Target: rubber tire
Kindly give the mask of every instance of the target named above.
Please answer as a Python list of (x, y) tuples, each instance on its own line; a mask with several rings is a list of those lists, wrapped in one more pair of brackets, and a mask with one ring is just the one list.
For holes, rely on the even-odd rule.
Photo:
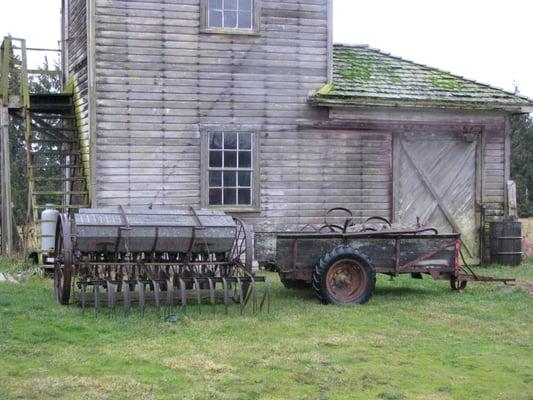
[[(339, 246), (324, 255), (315, 266), (313, 275), (312, 286), (317, 297), (323, 304), (362, 304), (368, 301), (372, 296), (375, 288), (376, 278), (375, 268), (369, 258), (363, 254), (352, 248), (347, 246)], [(367, 285), (362, 294), (352, 301), (348, 302), (337, 301), (329, 292), (327, 285), (327, 275), (329, 270), (334, 264), (343, 259), (350, 259), (356, 261), (364, 270), (368, 275)]]
[(300, 290), (309, 289), (310, 285), (310, 284), (304, 281), (300, 280), (288, 279), (284, 279), (280, 277), (280, 280), (284, 287), (288, 289), (293, 289)]
[(460, 284), (458, 284), (456, 279), (455, 278), (451, 278), (450, 281), (450, 286), (453, 291), (462, 291), (466, 288), (467, 284), (467, 281), (460, 281)]

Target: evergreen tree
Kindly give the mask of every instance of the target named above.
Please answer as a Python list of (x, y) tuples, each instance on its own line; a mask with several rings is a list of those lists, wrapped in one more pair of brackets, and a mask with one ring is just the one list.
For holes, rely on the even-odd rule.
[(511, 158), (511, 175), (517, 186), (517, 194), (518, 212), (520, 217), (529, 217), (533, 216), (533, 120), (529, 114), (523, 114), (512, 117), (512, 135)]

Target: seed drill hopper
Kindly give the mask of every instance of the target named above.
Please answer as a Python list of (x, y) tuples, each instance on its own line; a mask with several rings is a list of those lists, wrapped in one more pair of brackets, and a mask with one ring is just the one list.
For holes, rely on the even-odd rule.
[(65, 214), (60, 214), (56, 231), (54, 273), (54, 289), (56, 300), (61, 304), (68, 304), (75, 301), (83, 308), (91, 306), (98, 312), (100, 308), (106, 306), (114, 311), (119, 305), (129, 314), (133, 304), (137, 304), (142, 315), (148, 302), (153, 303), (159, 313), (162, 307), (166, 307), (168, 312), (179, 305), (185, 313), (188, 303), (200, 304), (205, 302), (214, 305), (222, 302), (227, 313), (230, 302), (239, 303), (241, 314), (250, 300), (254, 312), (269, 307), (269, 283), (265, 277), (255, 276), (252, 270), (252, 237), (245, 223), (220, 211), (148, 209), (116, 207), (116, 208), (82, 209), (70, 218)]

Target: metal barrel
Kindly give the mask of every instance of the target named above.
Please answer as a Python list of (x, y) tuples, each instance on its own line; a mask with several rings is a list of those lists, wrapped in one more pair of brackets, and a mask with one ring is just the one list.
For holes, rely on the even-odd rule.
[(521, 222), (514, 220), (506, 220), (498, 222), (492, 222), (490, 225), (490, 246), (491, 262), (502, 265), (517, 266), (521, 264), (522, 258), (522, 245)]

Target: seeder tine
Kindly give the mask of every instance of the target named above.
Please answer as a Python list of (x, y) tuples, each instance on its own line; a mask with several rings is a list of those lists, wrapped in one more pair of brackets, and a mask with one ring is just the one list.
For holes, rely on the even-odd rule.
[(242, 281), (241, 281), (240, 277), (237, 277), (237, 282), (239, 294), (240, 312), (241, 316), (243, 314), (244, 306), (243, 289)]
[(160, 286), (158, 281), (156, 280), (152, 280), (154, 295), (155, 306), (157, 311), (157, 314), (160, 315)]
[(81, 290), (80, 294), (81, 300), (82, 313), (84, 313), (87, 300), (86, 295), (87, 297), (86, 288), (86, 283), (82, 283), (81, 286)]
[(100, 305), (99, 288), (99, 284), (98, 283), (94, 283), (93, 286), (94, 299), (95, 315), (98, 316), (99, 309)]
[(113, 285), (108, 279), (106, 283), (108, 306), (111, 310), (114, 315), (115, 307), (115, 295)]
[(250, 277), (251, 281), (252, 294), (253, 308), (253, 313), (255, 314), (257, 311), (257, 305), (258, 307), (257, 300), (257, 292), (256, 283), (254, 277)]
[(224, 302), (224, 306), (225, 314), (229, 313), (228, 312), (228, 307), (229, 295), (228, 286), (226, 278), (222, 277), (223, 289)]
[(193, 277), (195, 287), (196, 287), (197, 302), (198, 306), (198, 311), (200, 314), (201, 310), (201, 291), (198, 279), (195, 277), (194, 279)]
[(212, 305), (213, 311), (215, 310), (216, 299), (215, 298), (215, 286), (214, 286), (212, 278), (207, 278), (208, 280), (210, 295), (210, 301)]
[(270, 311), (270, 281), (265, 277), (264, 283), (265, 287), (263, 297), (260, 304), (260, 310), (261, 312), (266, 302), (267, 312), (268, 314)]
[(125, 282), (123, 286), (123, 291), (124, 311), (125, 315), (128, 315), (131, 309), (131, 297), (130, 284), (129, 282)]
[(139, 281), (138, 280), (139, 294), (139, 304), (141, 315), (141, 317), (144, 317), (145, 305), (145, 286), (143, 282)]
[(172, 280), (169, 277), (166, 281), (167, 290), (166, 297), (166, 301), (169, 313), (171, 313), (171, 311), (173, 307), (173, 303), (174, 289)]
[(181, 303), (182, 311), (185, 315), (186, 312), (187, 302), (187, 297), (186, 286), (184, 280), (181, 278), (179, 278), (180, 287)]

